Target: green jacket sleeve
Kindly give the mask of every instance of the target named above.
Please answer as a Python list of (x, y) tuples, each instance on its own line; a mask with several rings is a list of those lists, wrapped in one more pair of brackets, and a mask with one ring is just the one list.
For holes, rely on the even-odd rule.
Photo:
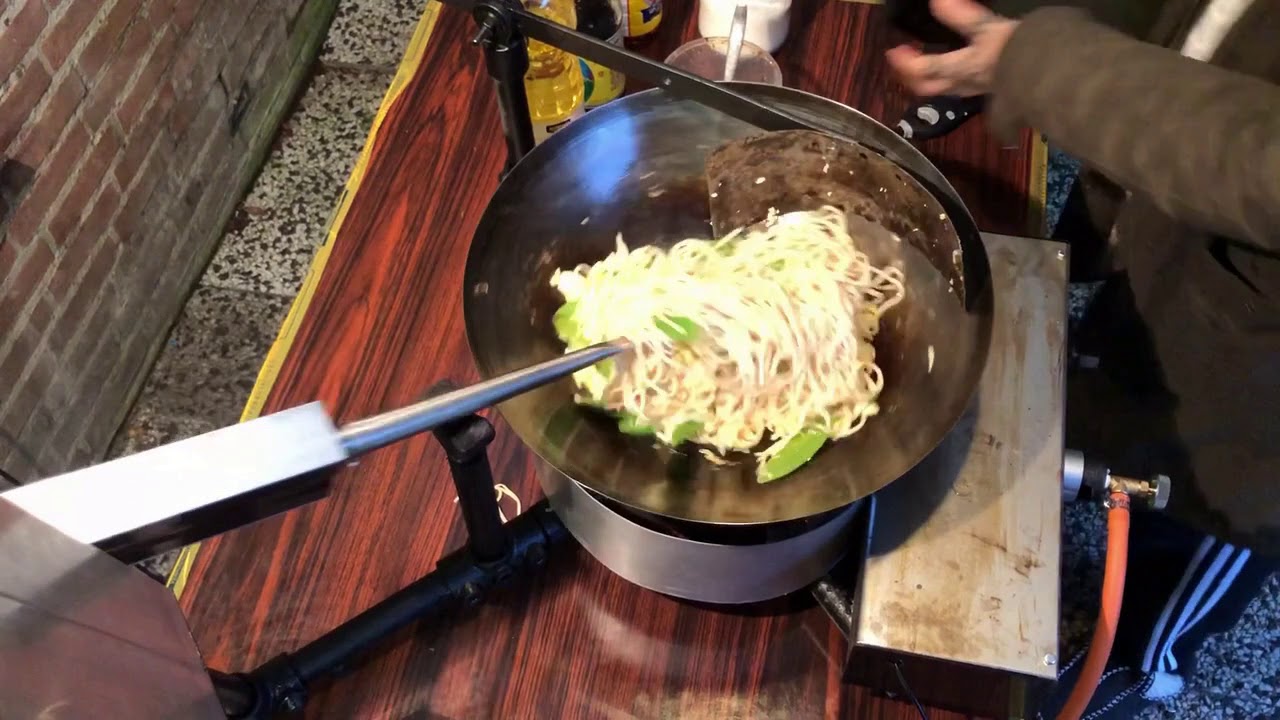
[(997, 134), (1006, 135), (1026, 125), (1039, 129), (1058, 147), (1082, 160), (1131, 192), (1146, 196), (1170, 216), (1213, 233), (1275, 249), (1280, 247), (1280, 86), (1184, 57), (1170, 50), (1137, 41), (1092, 21), (1081, 10), (1045, 7), (1024, 17), (1003, 52), (995, 72), (989, 120)]

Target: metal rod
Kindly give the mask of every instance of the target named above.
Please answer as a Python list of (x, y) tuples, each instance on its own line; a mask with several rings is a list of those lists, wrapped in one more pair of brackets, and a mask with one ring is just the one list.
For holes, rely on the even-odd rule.
[(482, 571), (477, 565), (443, 561), (436, 570), (393, 594), (381, 602), (299, 649), (289, 654), (290, 663), (304, 686), (309, 686), (323, 677), (346, 670), (352, 661), (404, 626), (421, 619), (430, 619), (434, 614), (448, 610), (457, 599), (456, 594), (466, 581), (481, 577)]
[(485, 48), (486, 65), (495, 83), (502, 126), (507, 132), (508, 155), (503, 172), (509, 172), (519, 160), (532, 151), (535, 145), (535, 140), (527, 97), (524, 85), (524, 76), (528, 68), (528, 57), (523, 38), (518, 38), (509, 45), (499, 46), (491, 44)]
[(474, 558), (482, 563), (496, 561), (507, 552), (509, 539), (503, 528), (502, 516), (495, 493), (491, 468), (487, 454), (487, 447), (495, 436), (494, 428), (488, 420), (475, 414), (447, 423), (432, 432), (444, 449), (457, 495), (457, 504), (467, 530), (469, 547)]
[(487, 71), (495, 84), (500, 116), (507, 143), (508, 155), (503, 175), (535, 147), (535, 140), (524, 82), (525, 73), (530, 69), (526, 40), (494, 11), (480, 12), (477, 19), (481, 26), (472, 43), (484, 46)]
[(390, 444), (507, 400), (515, 396), (553, 382), (611, 357), (630, 350), (631, 344), (623, 339), (594, 345), (558, 358), (515, 371), (399, 409), (349, 424), (339, 430), (340, 441), (350, 456), (356, 456)]
[(727, 57), (723, 78), (726, 82), (734, 80), (743, 45), (748, 11), (748, 6), (740, 4), (736, 6), (730, 30)]
[(507, 552), (493, 563), (478, 562), (465, 546), (439, 561), (436, 569), (299, 649), (279, 655), (250, 672), (230, 677), (218, 672), (212, 676), (220, 687), (226, 686), (220, 695), (234, 711), (250, 707), (249, 713), (232, 717), (260, 719), (274, 717), (282, 711), (297, 712), (306, 705), (312, 685), (348, 670), (393, 633), (411, 623), (458, 619), (455, 612), (479, 606), (495, 591), (523, 577), (541, 573), (550, 550), (570, 537), (545, 498), (504, 526), (503, 531), (508, 538)]

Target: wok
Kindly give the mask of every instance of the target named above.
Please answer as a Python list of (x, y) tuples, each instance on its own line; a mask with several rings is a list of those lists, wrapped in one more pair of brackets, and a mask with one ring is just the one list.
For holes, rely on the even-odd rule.
[[(561, 300), (548, 284), (555, 269), (599, 261), (612, 250), (619, 231), (630, 244), (672, 244), (688, 237), (712, 237), (712, 220), (720, 231), (762, 220), (770, 206), (783, 213), (835, 201), (844, 207), (873, 261), (898, 263), (906, 271), (907, 299), (886, 317), (875, 346), (886, 380), (879, 413), (858, 433), (827, 447), (799, 471), (771, 483), (758, 484), (751, 458), (725, 466), (619, 432), (613, 420), (573, 403), (570, 380), (544, 387), (503, 403), (498, 410), (527, 446), (558, 471), (605, 498), (633, 510), (693, 524), (750, 525), (808, 519), (854, 503), (908, 472), (944, 438), (969, 406), (984, 366), (991, 332), (989, 268), (977, 229), (950, 185), (920, 153), (883, 126), (847, 106), (791, 89), (735, 82), (737, 89), (857, 140), (866, 147), (809, 132), (766, 133), (697, 104), (653, 90), (615, 101), (565, 128), (524, 158), (499, 185), (479, 223), (465, 264), (463, 309), (468, 341), (481, 375), (486, 378), (554, 357), (563, 352), (550, 321)], [(770, 182), (758, 185), (746, 173), (769, 174)]]

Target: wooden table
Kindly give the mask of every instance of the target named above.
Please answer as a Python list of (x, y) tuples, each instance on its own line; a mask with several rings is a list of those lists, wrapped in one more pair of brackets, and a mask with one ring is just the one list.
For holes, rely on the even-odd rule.
[[(553, 557), (550, 572), (445, 627), (417, 627), (392, 639), (362, 667), (311, 697), (308, 716), (344, 718), (915, 718), (914, 708), (839, 683), (846, 641), (820, 611), (797, 600), (738, 614), (697, 608), (626, 585), (570, 544)], [(497, 181), (504, 156), (492, 87), (480, 52), (468, 44), (473, 23), (464, 13), (430, 4), (346, 191), (330, 233), (265, 365), (245, 417), (319, 399), (343, 422), (413, 401), (439, 378), (467, 382), (477, 379), (464, 338), (460, 302), (461, 273), (472, 231)], [(422, 437), (376, 452), (340, 473), (331, 498), (187, 549), (171, 581), (209, 666), (230, 671), (247, 669), (308, 641), (433, 569), (435, 561), (464, 540), (444, 459), (433, 439)], [(796, 4), (795, 31), (779, 58), (788, 84), (850, 104), (892, 125), (908, 102), (887, 71), (881, 55), (892, 41), (876, 6), (826, 0), (804, 0)], [(977, 121), (925, 149), (956, 185), (984, 230), (1025, 235), (1040, 221), (1028, 189), (1042, 151), (1027, 133), (1017, 148), (1003, 149)], [(498, 437), (491, 449), (494, 474), (529, 505), (540, 496), (528, 453), (498, 419)], [(693, 3), (669, 3), (663, 29), (648, 51), (659, 58), (694, 33)], [(960, 717), (938, 710), (935, 719)]]

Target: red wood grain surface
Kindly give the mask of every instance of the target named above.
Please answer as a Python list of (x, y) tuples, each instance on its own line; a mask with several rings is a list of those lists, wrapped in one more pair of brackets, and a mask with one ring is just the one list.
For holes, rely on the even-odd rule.
[[(547, 574), (444, 627), (416, 627), (401, 633), (348, 675), (315, 692), (307, 716), (343, 718), (911, 718), (915, 708), (839, 683), (845, 640), (820, 611), (797, 600), (741, 613), (710, 611), (634, 588), (613, 576), (572, 545), (554, 554)], [(319, 287), (266, 405), (266, 413), (318, 399), (343, 423), (414, 400), (439, 379), (467, 382), (477, 379), (463, 333), (460, 278), (472, 232), (497, 181), (504, 154), (492, 89), (480, 52), (469, 44), (473, 23), (464, 13), (444, 7), (419, 70), (382, 124), (367, 172), (341, 228)], [(201, 547), (181, 602), (209, 666), (230, 671), (247, 669), (316, 637), (432, 569), (437, 558), (459, 546), (464, 538), (443, 456), (431, 438), (421, 437), (376, 452), (340, 472), (331, 498), (215, 539)], [(881, 54), (890, 41), (876, 7), (827, 0), (797, 3), (796, 30), (779, 57), (787, 83), (852, 105), (892, 123), (907, 101), (887, 75)], [(1026, 233), (1030, 135), (1016, 149), (1002, 149), (975, 120), (955, 135), (924, 147), (951, 177), (985, 230)], [(500, 421), (491, 456), (495, 475), (529, 504), (540, 496), (528, 454)], [(646, 51), (659, 58), (693, 32), (692, 4), (669, 3), (664, 28)], [(937, 710), (937, 720), (960, 716)]]

